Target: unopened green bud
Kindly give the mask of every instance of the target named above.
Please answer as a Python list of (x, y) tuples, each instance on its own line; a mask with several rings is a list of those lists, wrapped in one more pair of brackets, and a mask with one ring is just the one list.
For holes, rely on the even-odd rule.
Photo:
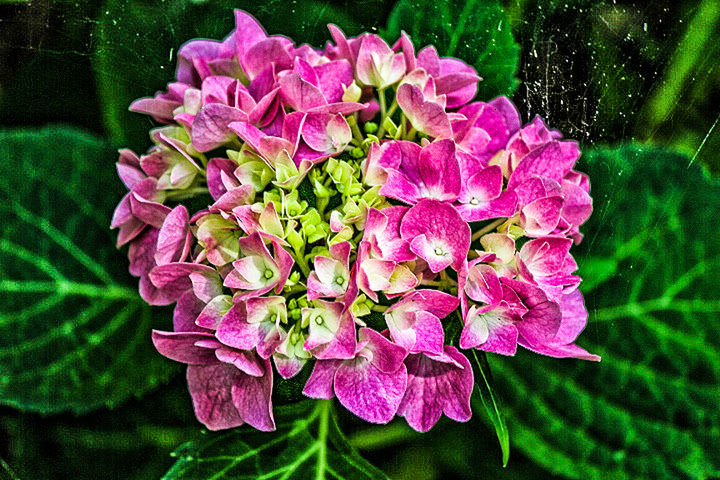
[(355, 158), (362, 158), (365, 154), (365, 153), (362, 148), (358, 147), (354, 147), (351, 151), (351, 155)]
[(364, 128), (365, 132), (369, 134), (373, 134), (377, 132), (379, 127), (377, 123), (373, 122), (367, 122), (364, 124)]

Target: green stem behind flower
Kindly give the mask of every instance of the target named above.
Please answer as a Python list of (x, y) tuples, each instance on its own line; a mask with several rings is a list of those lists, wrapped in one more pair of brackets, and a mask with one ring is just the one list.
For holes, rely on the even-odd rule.
[(478, 239), (484, 235), (490, 232), (502, 224), (507, 219), (503, 218), (495, 221), (487, 225), (473, 234), (472, 239), (474, 241)]

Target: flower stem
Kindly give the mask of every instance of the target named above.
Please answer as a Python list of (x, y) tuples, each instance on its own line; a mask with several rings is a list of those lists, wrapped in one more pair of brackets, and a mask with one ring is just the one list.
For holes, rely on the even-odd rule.
[(304, 256), (304, 247), (299, 250), (294, 247), (295, 255), (291, 254), (302, 271), (306, 278), (309, 277), (310, 269), (308, 264)]
[(359, 129), (357, 117), (357, 113), (355, 113), (350, 117), (348, 119), (348, 123), (350, 127), (353, 134), (353, 137), (356, 142), (357, 146), (361, 145), (363, 141), (363, 136)]
[[(389, 109), (384, 116), (381, 116), (380, 126), (376, 137), (381, 139), (385, 133), (385, 118), (388, 118), (392, 116), (398, 107), (397, 99), (394, 99)], [(384, 100), (384, 94), (383, 97)]]
[(317, 408), (319, 411), (318, 436), (317, 443), (318, 446), (316, 476), (316, 480), (325, 480), (325, 472), (327, 465), (327, 439), (329, 427), (329, 418), (332, 405), (330, 400), (321, 400)]
[(498, 219), (479, 230), (473, 234), (472, 239), (474, 241), (493, 230), (503, 223), (507, 219)]
[(380, 107), (381, 120), (380, 125), (382, 125), (383, 124), (387, 114), (386, 100), (385, 95), (385, 89), (383, 88), (378, 90), (378, 95)]

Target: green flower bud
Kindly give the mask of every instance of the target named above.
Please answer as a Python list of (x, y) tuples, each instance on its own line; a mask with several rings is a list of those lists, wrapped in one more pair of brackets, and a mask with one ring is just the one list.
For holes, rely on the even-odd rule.
[(354, 147), (351, 151), (351, 155), (355, 158), (362, 158), (365, 154), (365, 153), (362, 148), (358, 147)]
[(369, 134), (373, 134), (377, 132), (379, 127), (377, 123), (373, 122), (367, 122), (364, 124), (364, 128), (365, 132)]

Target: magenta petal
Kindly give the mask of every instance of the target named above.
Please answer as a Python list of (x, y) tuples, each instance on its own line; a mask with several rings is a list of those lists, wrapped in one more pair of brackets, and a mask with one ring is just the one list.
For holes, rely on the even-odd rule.
[(572, 225), (578, 226), (583, 224), (590, 216), (593, 210), (592, 199), (585, 189), (567, 181), (563, 181), (562, 186), (563, 199), (564, 199), (561, 215), (566, 221)]
[(130, 111), (139, 113), (143, 113), (151, 115), (157, 120), (166, 123), (171, 123), (173, 116), (173, 111), (181, 105), (180, 101), (171, 99), (155, 97), (143, 97), (132, 102), (129, 108)]
[(440, 265), (452, 265), (454, 269), (459, 270), (466, 258), (470, 247), (471, 239), (471, 231), (468, 225), (451, 205), (432, 199), (422, 199), (407, 212), (402, 220), (400, 231), (403, 239), (411, 242), (411, 250), (429, 263), (434, 272), (441, 271)]
[(444, 333), (441, 322), (436, 316), (431, 313), (423, 311), (419, 311), (415, 313), (416, 320), (412, 328), (415, 333), (415, 342), (410, 348), (406, 347), (410, 353), (416, 353), (421, 352), (438, 354), (442, 353), (444, 341)]
[(532, 151), (522, 159), (513, 172), (508, 183), (508, 189), (512, 189), (532, 176), (548, 177), (558, 182), (571, 170), (580, 155), (580, 151), (576, 142), (566, 142), (552, 141)]
[[(452, 93), (456, 91), (475, 84), (482, 79), (474, 73), (467, 71), (465, 72), (456, 72), (444, 75), (436, 79), (436, 91), (437, 95)], [(448, 105), (449, 109), (457, 105), (452, 106)]]
[(321, 106), (328, 103), (319, 88), (304, 80), (297, 74), (292, 73), (287, 75), (280, 80), (280, 84), (281, 88), (280, 92), (283, 98), (292, 109), (299, 112), (304, 112), (311, 108)]
[(357, 416), (371, 423), (387, 423), (393, 418), (403, 397), (407, 383), (407, 373), (404, 364), (393, 373), (384, 373), (367, 360), (361, 357), (353, 360), (343, 362), (337, 369), (334, 380), (334, 387), (335, 393), (340, 403)]
[(468, 360), (453, 347), (445, 346), (445, 353), (442, 357), (419, 354), (409, 356), (406, 362), (408, 370), (408, 380), (407, 389), (398, 410), (398, 415), (405, 417), (411, 427), (418, 431), (425, 432), (435, 425), (443, 413), (457, 421), (466, 421), (471, 417), (470, 398), (474, 386), (472, 369)]
[(150, 278), (155, 286), (168, 292), (173, 294), (177, 293), (177, 298), (188, 289), (192, 288), (192, 283), (189, 277), (191, 273), (198, 273), (212, 275), (217, 275), (214, 269), (205, 265), (181, 262), (176, 262), (158, 266), (152, 269), (150, 273)]
[(242, 35), (236, 35), (237, 48), (237, 52), (243, 54), (253, 45), (268, 37), (266, 33), (260, 24), (253, 16), (242, 10), (234, 9), (236, 30), (238, 32), (242, 32)]
[(367, 342), (363, 348), (372, 353), (371, 363), (377, 367), (381, 372), (388, 373), (392, 373), (401, 367), (407, 354), (407, 349), (393, 343), (379, 333), (369, 328), (361, 328), (359, 334), (360, 342)]
[(342, 115), (338, 115), (315, 113), (308, 114), (302, 127), (302, 137), (306, 144), (315, 151), (333, 153), (343, 150), (348, 144), (352, 138), (352, 134), (347, 122)]
[(518, 330), (520, 337), (524, 342), (536, 345), (550, 344), (558, 331), (561, 320), (561, 311), (559, 305), (551, 301), (545, 301), (534, 306), (523, 316), (521, 321), (515, 324)]
[(302, 369), (306, 362), (306, 359), (301, 359), (297, 357), (282, 357), (276, 354), (273, 357), (276, 368), (281, 376), (286, 379), (291, 378), (298, 374)]
[(223, 317), (232, 306), (232, 301), (230, 296), (226, 295), (218, 295), (207, 303), (196, 319), (196, 324), (201, 327), (216, 330), (218, 327)]
[(558, 273), (563, 266), (572, 244), (572, 240), (567, 238), (549, 237), (544, 237), (532, 240), (526, 243), (521, 249), (519, 255), (523, 265), (531, 273), (531, 278), (535, 276), (549, 276)]
[(341, 362), (340, 360), (318, 360), (315, 364), (312, 373), (308, 379), (302, 393), (310, 398), (329, 399), (334, 396), (333, 383), (336, 371)]
[(522, 340), (518, 342), (529, 350), (545, 355), (557, 358), (575, 358), (592, 361), (600, 361), (601, 357), (595, 354), (591, 354), (584, 349), (572, 343), (564, 345), (557, 345), (553, 344), (547, 345), (536, 345), (526, 344)]
[(452, 130), (449, 118), (445, 110), (440, 104), (430, 101), (426, 101), (422, 91), (417, 86), (406, 83), (399, 86), (397, 95), (398, 104), (410, 121), (415, 129), (432, 137), (439, 138), (448, 138), (452, 136)]
[(343, 59), (329, 62), (316, 66), (315, 71), (318, 77), (318, 85), (328, 103), (341, 102), (345, 88), (351, 84), (354, 79), (354, 74), (352, 65), (348, 61)]
[(159, 353), (173, 360), (184, 363), (194, 365), (204, 365), (216, 362), (214, 352), (212, 349), (203, 348), (195, 346), (195, 343), (202, 340), (210, 340), (214, 338), (212, 334), (195, 332), (167, 332), (152, 330), (152, 341)]
[(261, 360), (254, 352), (246, 351), (240, 351), (220, 346), (220, 347), (215, 350), (215, 354), (218, 360), (222, 362), (232, 364), (241, 371), (246, 374), (255, 377), (262, 377), (266, 372)]
[(355, 320), (348, 309), (340, 317), (340, 324), (335, 332), (331, 341), (317, 347), (312, 350), (312, 354), (319, 359), (346, 359), (353, 358), (357, 344), (356, 337)]
[(562, 316), (562, 321), (557, 333), (552, 343), (568, 344), (572, 342), (577, 338), (587, 325), (588, 313), (585, 307), (583, 297), (579, 290), (575, 290), (572, 292), (562, 296), (560, 305)]
[(452, 140), (446, 139), (432, 142), (421, 150), (418, 159), (418, 171), (432, 198), (447, 201), (454, 201), (460, 192), (461, 180), (458, 161), (455, 155), (455, 145)]
[(562, 197), (558, 196), (550, 196), (535, 200), (523, 207), (521, 211), (524, 228), (528, 235), (533, 236), (548, 235), (558, 226), (563, 202)]
[(210, 103), (202, 108), (195, 117), (192, 129), (192, 144), (199, 152), (206, 152), (216, 148), (230, 141), (235, 135), (228, 126), (231, 123), (237, 121), (248, 121), (248, 114), (236, 108), (217, 103)]
[(473, 300), (486, 304), (492, 305), (500, 302), (502, 298), (503, 294), (499, 279), (496, 270), (487, 264), (478, 264), (470, 267), (468, 274), (467, 281), (464, 288), (464, 292)]
[(226, 345), (242, 350), (251, 350), (257, 346), (263, 336), (261, 331), (260, 324), (247, 322), (244, 308), (239, 305), (234, 305), (225, 315), (217, 328), (216, 336), (219, 341)]
[[(348, 60), (353, 66), (355, 65), (357, 56), (357, 48), (353, 49), (341, 29), (333, 24), (328, 24), (328, 28), (337, 46), (341, 58)], [(359, 41), (358, 43), (357, 47), (359, 47)]]
[(173, 323), (174, 332), (206, 332), (208, 331), (198, 327), (195, 323), (195, 321), (206, 304), (198, 299), (195, 295), (193, 291), (189, 290), (182, 295), (178, 300), (174, 310)]
[(191, 244), (191, 233), (189, 229), (189, 215), (187, 210), (183, 205), (178, 205), (167, 215), (158, 235), (157, 249), (155, 253), (155, 260), (158, 265), (174, 262), (184, 261), (188, 254)]
[(162, 226), (166, 216), (170, 213), (171, 209), (159, 203), (146, 200), (133, 191), (129, 195), (131, 209), (133, 216), (154, 227), (160, 229)]
[[(218, 200), (223, 194), (227, 192), (228, 187), (223, 180), (223, 177), (228, 178), (234, 178), (234, 171), (237, 169), (238, 165), (231, 160), (222, 158), (213, 158), (208, 162), (207, 171), (207, 182), (210, 193), (214, 200)], [(232, 186), (239, 186), (239, 183), (238, 183)]]
[(189, 365), (187, 372), (188, 388), (193, 400), (196, 417), (210, 430), (220, 430), (238, 426), (244, 423), (233, 403), (231, 391), (236, 377), (242, 375), (236, 368), (226, 364), (219, 363), (211, 365), (201, 366)]
[(270, 431), (275, 430), (275, 425), (272, 410), (272, 383), (273, 385), (272, 369), (269, 360), (263, 360), (265, 375), (258, 377), (247, 375), (237, 375), (232, 385), (232, 401), (240, 416), (245, 422), (259, 430), (264, 431)]
[(132, 190), (134, 186), (146, 178), (146, 175), (136, 166), (118, 162), (116, 165), (117, 172), (122, 181), (129, 190)]
[(483, 344), (478, 347), (482, 350), (499, 354), (512, 356), (516, 354), (519, 332), (515, 325), (504, 323), (496, 323), (489, 327), (489, 334), (487, 339)]
[(358, 51), (356, 63), (357, 78), (366, 85), (370, 85), (380, 88), (384, 88), (399, 81), (406, 71), (405, 60), (403, 54), (395, 54), (390, 48), (384, 40), (377, 35), (365, 33), (362, 37), (361, 44)]
[(242, 63), (249, 78), (254, 78), (264, 70), (273, 62), (277, 71), (281, 70), (291, 68), (292, 64), (292, 60), (286, 48), (286, 46), (290, 43), (288, 39), (279, 37), (271, 37), (259, 41), (250, 47), (243, 56)]

